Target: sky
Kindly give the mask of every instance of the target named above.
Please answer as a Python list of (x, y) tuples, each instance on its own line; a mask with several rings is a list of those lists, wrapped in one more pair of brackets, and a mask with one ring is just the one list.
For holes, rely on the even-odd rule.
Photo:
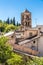
[(27, 9), (31, 12), (32, 18), (32, 26), (41, 25), (43, 25), (43, 0), (0, 0), (0, 19), (2, 20), (6, 20), (9, 16), (10, 19), (14, 17), (15, 17), (16, 21), (17, 23), (17, 21), (20, 22), (21, 22), (21, 13), (26, 9)]

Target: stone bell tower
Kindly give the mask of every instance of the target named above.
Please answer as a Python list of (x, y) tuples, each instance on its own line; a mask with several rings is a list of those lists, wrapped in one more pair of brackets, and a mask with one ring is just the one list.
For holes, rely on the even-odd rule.
[(21, 14), (21, 25), (26, 28), (31, 28), (32, 27), (31, 18), (31, 11), (30, 13), (27, 9), (22, 13)]

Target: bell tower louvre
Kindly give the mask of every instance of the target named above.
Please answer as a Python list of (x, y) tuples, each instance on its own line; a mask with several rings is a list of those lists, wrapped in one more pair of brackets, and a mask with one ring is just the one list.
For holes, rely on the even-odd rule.
[(31, 28), (32, 27), (31, 16), (31, 11), (30, 13), (27, 9), (22, 13), (21, 14), (21, 25), (26, 28)]

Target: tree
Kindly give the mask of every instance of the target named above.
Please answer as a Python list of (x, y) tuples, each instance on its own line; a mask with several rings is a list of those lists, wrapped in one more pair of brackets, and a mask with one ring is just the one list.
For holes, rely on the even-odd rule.
[(19, 27), (21, 25), (19, 22)]
[(22, 25), (20, 23), (19, 24), (17, 20), (17, 26), (18, 26)]
[(6, 65), (22, 65), (22, 56), (15, 54), (13, 54), (11, 59), (8, 59), (5, 64)]
[(2, 23), (2, 20), (0, 20), (0, 23)]
[(10, 23), (9, 18), (8, 18), (6, 22), (8, 25)]
[(13, 19), (13, 25), (15, 25), (15, 16)]
[(0, 40), (0, 63), (4, 63), (6, 65), (22, 65), (22, 56), (18, 55), (19, 54), (14, 53), (12, 48), (9, 44), (8, 42), (7, 44), (8, 38), (6, 37), (1, 37)]
[(17, 27), (19, 24), (17, 20), (17, 22)]
[(15, 30), (15, 26), (12, 24), (10, 24), (6, 27), (5, 32), (7, 32)]
[(3, 32), (4, 32), (5, 28), (5, 24), (4, 23), (0, 23), (0, 31)]
[(12, 18), (10, 21), (10, 24), (13, 24)]
[(11, 53), (12, 49), (10, 45), (9, 47), (9, 44), (5, 43), (8, 41), (8, 38), (4, 37), (1, 37), (0, 40), (0, 61), (1, 63), (5, 63), (7, 59), (11, 58)]

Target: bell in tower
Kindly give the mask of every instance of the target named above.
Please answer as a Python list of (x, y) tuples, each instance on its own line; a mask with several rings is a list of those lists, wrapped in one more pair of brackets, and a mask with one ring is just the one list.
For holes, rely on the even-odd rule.
[(22, 13), (21, 14), (21, 25), (26, 28), (31, 28), (32, 27), (31, 20), (31, 11), (30, 13), (27, 9)]

